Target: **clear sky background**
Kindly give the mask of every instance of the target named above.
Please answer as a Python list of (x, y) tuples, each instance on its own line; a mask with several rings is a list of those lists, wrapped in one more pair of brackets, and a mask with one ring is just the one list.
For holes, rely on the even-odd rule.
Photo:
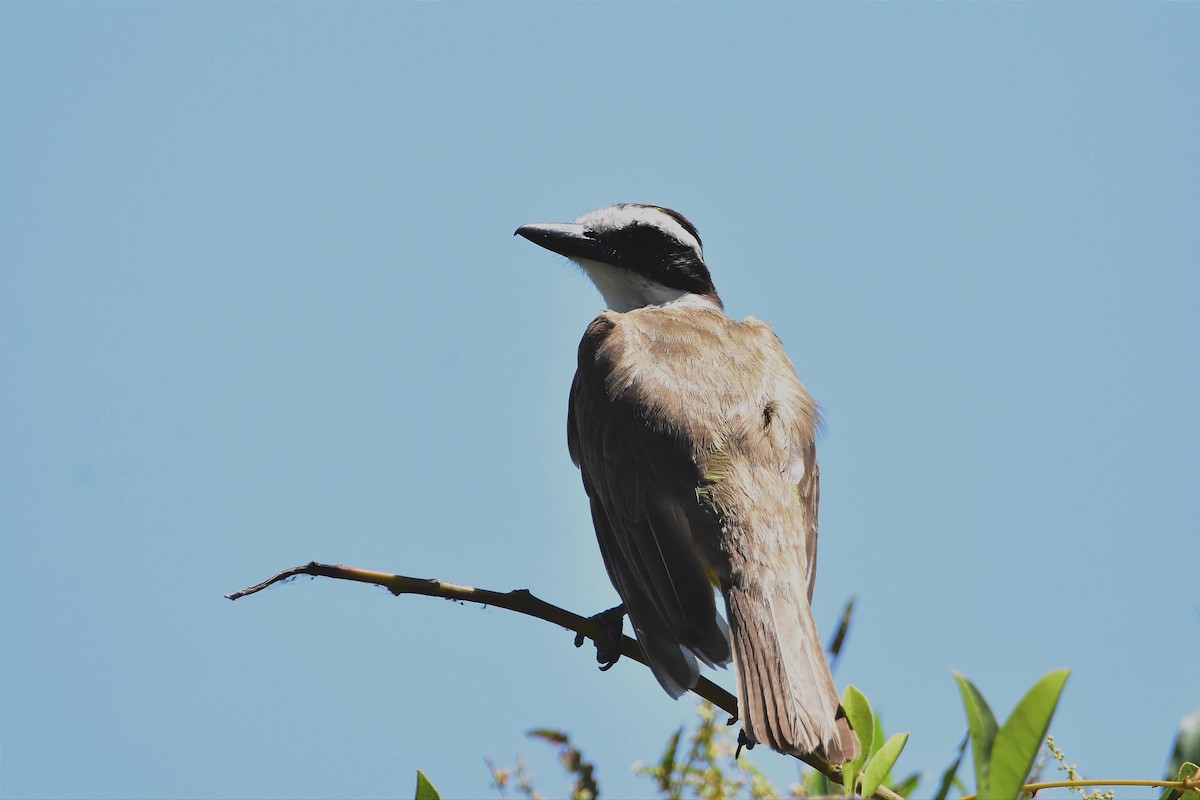
[[(233, 604), (222, 595), (313, 559), (501, 589), (523, 588), (584, 614), (613, 605), (578, 476), (565, 451), (565, 404), (579, 336), (603, 302), (565, 261), (511, 235), (523, 223), (561, 221), (614, 201), (667, 204), (695, 221), (728, 312), (772, 322), (825, 415), (818, 620), (826, 635), (849, 594), (859, 610), (836, 681), (861, 686), (893, 730), (913, 731), (899, 770), (941, 771), (966, 728), (951, 669), (973, 678), (1002, 718), (1037, 677), (1062, 666), (1073, 670), (1051, 732), (1089, 776), (1159, 777), (1178, 720), (1200, 706), (1200, 484), (1200, 4), (913, 5), (3, 3), (0, 7), (0, 553), (0, 792), (4, 797), (237, 798), (409, 797), (418, 767), (449, 797), (491, 797), (485, 756), (511, 766), (523, 752), (547, 794), (566, 787), (549, 749), (524, 737), (531, 727), (564, 727), (599, 765), (600, 786), (612, 798), (650, 795), (631, 763), (655, 757), (693, 703), (670, 701), (643, 667), (625, 662), (603, 675), (565, 631), (516, 615), (330, 581), (300, 581)], [(794, 779), (795, 763), (758, 749), (754, 759), (778, 781)]]

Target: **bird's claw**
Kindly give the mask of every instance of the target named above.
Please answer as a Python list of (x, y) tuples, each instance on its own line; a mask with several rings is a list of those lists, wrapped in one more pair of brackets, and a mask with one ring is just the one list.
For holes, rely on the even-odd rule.
[[(594, 640), (597, 649), (596, 658), (601, 671), (607, 671), (620, 659), (623, 634), (623, 620), (626, 612), (623, 605), (619, 605), (588, 618), (604, 628), (605, 636), (603, 641), (599, 639)], [(575, 647), (581, 647), (587, 637), (582, 633), (578, 633), (575, 638)]]
[(743, 746), (747, 750), (752, 750), (757, 743), (747, 735), (744, 729), (740, 729), (738, 734), (737, 743), (737, 747), (735, 753), (735, 760), (739, 757)]

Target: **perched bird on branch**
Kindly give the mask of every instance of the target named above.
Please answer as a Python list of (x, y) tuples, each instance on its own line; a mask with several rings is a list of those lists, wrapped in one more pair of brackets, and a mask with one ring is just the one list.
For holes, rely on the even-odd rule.
[[(727, 317), (704, 260), (700, 235), (687, 219), (673, 210), (640, 204), (619, 204), (585, 214), (572, 223), (524, 225), (515, 233), (578, 264), (601, 292), (608, 308), (590, 323), (581, 342), (568, 412), (568, 451), (581, 472), (605, 566), (661, 686), (675, 698), (697, 683), (698, 660), (710, 665), (736, 664), (740, 713), (746, 738), (789, 754), (816, 753), (835, 765), (856, 757), (860, 746), (841, 708), (810, 607), (816, 568), (819, 485), (815, 441), (819, 413), (770, 326), (751, 317), (740, 322)], [(723, 595), (728, 625), (716, 608), (713, 583)]]

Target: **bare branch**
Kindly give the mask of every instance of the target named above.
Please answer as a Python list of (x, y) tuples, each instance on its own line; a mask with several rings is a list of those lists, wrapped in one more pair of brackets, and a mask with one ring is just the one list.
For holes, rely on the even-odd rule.
[[(302, 575), (360, 582), (381, 586), (395, 595), (414, 594), (498, 607), (553, 623), (597, 642), (608, 643), (609, 634), (602, 624), (548, 603), (524, 589), (502, 592), (449, 583), (433, 579), (423, 579), (347, 567), (310, 562), (306, 565), (286, 570), (261, 583), (225, 596), (232, 601), (261, 591), (278, 582)], [(733, 695), (702, 676), (691, 692), (737, 718), (737, 701)], [(841, 769), (812, 754), (797, 757), (839, 784), (843, 781)], [(644, 665), (650, 666), (637, 640), (623, 635), (621, 642), (621, 654)], [(881, 787), (876, 796), (890, 800), (899, 800), (899, 796)]]

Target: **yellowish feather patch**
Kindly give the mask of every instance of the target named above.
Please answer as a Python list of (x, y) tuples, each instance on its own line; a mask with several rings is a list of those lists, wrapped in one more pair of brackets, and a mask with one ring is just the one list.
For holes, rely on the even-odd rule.
[(699, 502), (703, 505), (711, 507), (715, 504), (715, 487), (730, 476), (731, 460), (729, 454), (722, 449), (717, 449), (710, 457), (696, 491)]

